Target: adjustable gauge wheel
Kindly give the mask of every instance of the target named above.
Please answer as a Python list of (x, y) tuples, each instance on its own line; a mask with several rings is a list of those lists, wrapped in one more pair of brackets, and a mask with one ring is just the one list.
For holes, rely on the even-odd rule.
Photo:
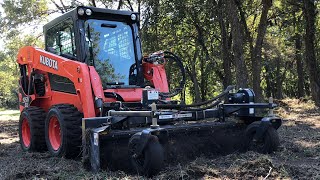
[(151, 135), (141, 155), (136, 154), (138, 148), (140, 144), (140, 137), (141, 133), (137, 133), (130, 138), (128, 150), (129, 150), (129, 157), (134, 171), (138, 172), (140, 174), (151, 176), (158, 173), (163, 167), (164, 163), (164, 151), (162, 145), (160, 144), (157, 136)]
[(259, 140), (255, 140), (254, 137), (258, 130), (261, 122), (259, 121), (257, 121), (252, 123), (247, 127), (246, 132), (246, 141), (247, 149), (249, 150), (256, 151), (260, 153), (272, 153), (272, 152), (277, 150), (280, 144), (280, 142), (277, 130), (274, 127), (270, 126), (267, 129)]

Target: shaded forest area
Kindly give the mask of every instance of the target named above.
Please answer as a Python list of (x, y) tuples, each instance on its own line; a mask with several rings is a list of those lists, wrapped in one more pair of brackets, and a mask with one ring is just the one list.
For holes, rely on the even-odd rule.
[[(17, 106), (18, 101), (16, 96), (19, 73), (15, 59), (19, 48), (26, 45), (32, 45), (43, 47), (42, 27), (53, 15), (62, 14), (79, 5), (85, 5), (125, 10), (138, 11), (141, 15), (140, 27), (144, 53), (148, 54), (160, 50), (169, 50), (179, 55), (183, 60), (187, 74), (187, 81), (185, 91), (181, 96), (187, 102), (199, 102), (210, 98), (230, 84), (235, 84), (239, 88), (252, 87), (256, 94), (256, 101), (262, 101), (271, 96), (278, 99), (288, 97), (293, 98), (311, 98), (318, 107), (320, 103), (320, 90), (319, 43), (319, 2), (314, 0), (232, 0), (228, 1), (218, 0), (90, 0), (86, 1), (78, 0), (63, 1), (53, 0), (5, 0), (1, 3), (0, 14), (0, 36), (4, 43), (0, 51), (0, 107), (12, 108)], [(173, 69), (168, 69), (170, 82), (179, 83), (179, 77)]]

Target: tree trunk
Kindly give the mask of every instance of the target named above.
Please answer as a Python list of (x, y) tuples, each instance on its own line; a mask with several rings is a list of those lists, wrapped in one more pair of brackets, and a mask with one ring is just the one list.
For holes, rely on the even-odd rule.
[(193, 63), (191, 71), (191, 76), (190, 74), (193, 83), (194, 85), (194, 99), (196, 103), (199, 102), (201, 102), (201, 97), (200, 92), (199, 83), (197, 79), (197, 75), (195, 67), (195, 63), (194, 65)]
[[(137, 0), (138, 6), (137, 4), (138, 8), (139, 19), (141, 19), (141, 0)], [(139, 21), (138, 21), (138, 26), (139, 30), (141, 26), (141, 22)], [(141, 34), (140, 33), (142, 32), (139, 31), (140, 36), (141, 38)]]
[[(306, 96), (310, 96), (311, 92), (310, 91), (310, 84), (308, 83), (309, 79), (310, 78), (305, 76), (305, 84), (304, 82), (305, 94)], [(306, 75), (305, 73), (304, 75)]]
[(206, 84), (207, 78), (206, 80), (205, 65), (204, 58), (200, 58), (200, 73), (201, 71), (200, 76), (200, 85), (201, 97), (201, 101), (205, 101), (206, 93), (206, 88), (207, 88)]
[(223, 80), (223, 75), (219, 68), (213, 68), (215, 67), (211, 65), (216, 63), (212, 57), (209, 53), (209, 49), (206, 45), (205, 39), (206, 39), (205, 35), (205, 31), (201, 25), (197, 16), (193, 14), (192, 18), (193, 20), (193, 24), (197, 32), (197, 36), (195, 40), (201, 49), (200, 48), (201, 57), (206, 57), (204, 58), (200, 58), (200, 81), (199, 85), (201, 98), (202, 101), (205, 101), (208, 89), (208, 84), (207, 80), (208, 76), (208, 68), (211, 68), (217, 77), (221, 80)]
[(243, 37), (243, 33), (239, 19), (236, 5), (234, 0), (230, 0), (227, 5), (228, 13), (231, 26), (232, 37), (233, 43), (233, 49), (235, 66), (236, 76), (236, 84), (238, 88), (246, 88), (248, 84), (247, 79), (248, 81), (248, 74), (245, 62), (244, 56), (244, 52), (243, 48), (244, 46)]
[(134, 11), (133, 7), (130, 0), (127, 0), (127, 2), (129, 6), (131, 11)]
[(96, 3), (95, 0), (91, 0), (92, 6), (95, 7), (96, 7)]
[(303, 97), (304, 97), (305, 93), (304, 88), (304, 76), (303, 67), (303, 63), (302, 59), (301, 54), (302, 45), (301, 36), (300, 34), (296, 34), (295, 39), (295, 57), (297, 65), (298, 83), (298, 90), (297, 94), (298, 98)]
[(220, 0), (218, 5), (220, 10), (219, 9), (218, 16), (220, 29), (221, 35), (221, 51), (223, 63), (223, 73), (224, 71), (223, 85), (225, 90), (227, 87), (227, 86), (231, 85), (232, 81), (231, 68), (231, 62), (230, 58), (231, 56), (229, 52), (228, 43), (228, 37), (223, 14), (223, 10), (225, 10), (225, 8), (222, 8), (222, 0), (221, 2)]
[(276, 91), (277, 89), (276, 93), (276, 97), (277, 99), (281, 99), (283, 98), (282, 95), (282, 77), (281, 75), (283, 74), (280, 74), (281, 62), (280, 64), (281, 60), (279, 56), (276, 60)]
[(265, 66), (266, 72), (266, 93), (267, 97), (272, 97), (271, 86), (272, 88), (271, 81), (271, 76), (270, 78), (271, 74), (270, 76), (271, 73), (269, 69), (270, 69), (268, 65)]
[(305, 24), (305, 28), (306, 32), (305, 37), (305, 58), (310, 80), (310, 84), (311, 94), (312, 98), (317, 106), (320, 106), (320, 88), (319, 69), (315, 54), (315, 42), (314, 44), (315, 36), (315, 28), (316, 8), (313, 0), (304, 0), (304, 7), (303, 12), (304, 10)]
[(199, 51), (196, 49), (194, 53), (193, 58), (191, 62), (191, 68), (186, 67), (186, 71), (188, 74), (190, 78), (193, 83), (193, 87), (194, 93), (193, 98), (194, 96), (194, 102), (201, 102), (200, 90), (199, 86), (199, 82), (197, 78), (197, 74), (196, 67), (195, 63), (199, 55)]
[(261, 56), (263, 41), (266, 31), (268, 18), (267, 20), (268, 11), (272, 5), (272, 0), (263, 0), (262, 3), (263, 4), (261, 17), (259, 23), (257, 32), (257, 36), (255, 44), (253, 51), (251, 55), (252, 69), (252, 77), (253, 89), (255, 93), (256, 97), (256, 101), (259, 102), (263, 101), (262, 87), (260, 86), (261, 80), (262, 57)]
[(122, 6), (123, 2), (122, 0), (119, 0), (118, 6), (117, 10), (120, 10)]

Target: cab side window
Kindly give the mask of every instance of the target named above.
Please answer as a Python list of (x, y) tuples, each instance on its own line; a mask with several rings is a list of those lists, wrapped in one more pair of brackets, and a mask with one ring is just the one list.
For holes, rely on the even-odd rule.
[(68, 19), (58, 24), (54, 27), (48, 30), (46, 34), (46, 50), (50, 52), (61, 56), (67, 57), (76, 57), (76, 52), (74, 34), (73, 23), (71, 19)]

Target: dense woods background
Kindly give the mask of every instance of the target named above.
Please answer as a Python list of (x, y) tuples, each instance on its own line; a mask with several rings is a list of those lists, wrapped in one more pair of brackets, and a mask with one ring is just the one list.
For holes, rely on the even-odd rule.
[[(179, 0), (94, 0), (82, 1), (74, 0), (70, 1), (54, 0), (5, 0), (1, 3), (0, 14), (0, 36), (4, 43), (0, 49), (0, 107), (16, 107), (18, 98), (16, 94), (19, 74), (18, 68), (15, 62), (17, 50), (21, 47), (27, 45), (43, 46), (42, 27), (52, 16), (63, 13), (79, 5), (87, 5), (108, 8), (138, 11), (141, 15), (142, 20), (140, 24), (144, 53), (149, 53), (160, 50), (169, 50), (179, 55), (182, 59), (185, 65), (187, 73), (187, 82), (184, 94), (181, 96), (188, 102), (196, 102), (203, 101), (213, 96), (227, 86), (233, 84), (240, 88), (250, 87), (254, 89), (258, 101), (262, 101), (271, 96), (279, 99), (287, 97), (302, 98), (311, 98), (319, 107), (320, 103), (320, 71), (319, 62), (320, 56), (319, 52), (320, 28), (318, 11), (320, 7), (318, 1), (312, 0)], [(175, 71), (168, 69), (170, 72), (169, 79), (179, 78)]]

